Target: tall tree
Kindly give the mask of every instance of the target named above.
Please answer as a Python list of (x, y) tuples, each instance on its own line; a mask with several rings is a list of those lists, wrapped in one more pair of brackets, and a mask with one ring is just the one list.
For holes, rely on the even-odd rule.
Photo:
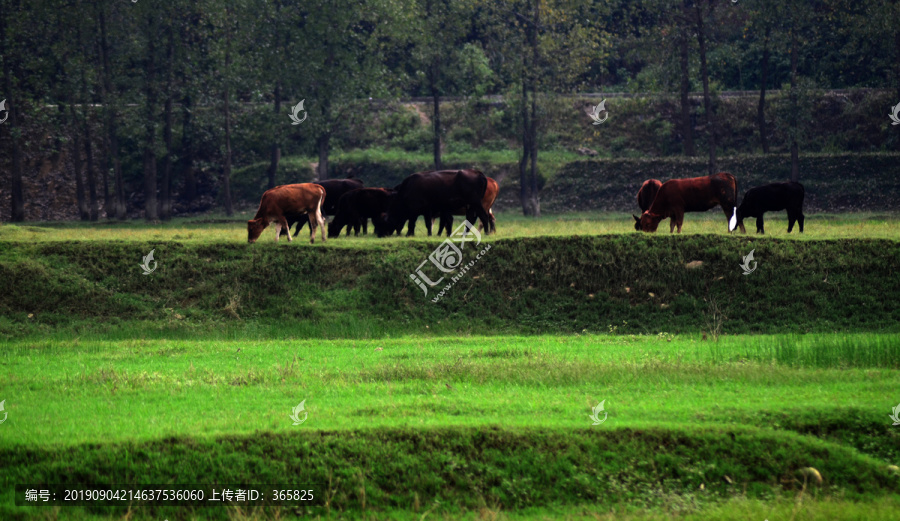
[(432, 99), (432, 150), (434, 169), (438, 170), (442, 168), (442, 128), (440, 99), (441, 95), (446, 95), (447, 88), (452, 88), (453, 78), (459, 76), (463, 67), (461, 56), (466, 36), (465, 22), (471, 10), (470, 2), (455, 0), (416, 0), (416, 30), (412, 37), (415, 43), (412, 57), (417, 69), (423, 72), (426, 92)]
[(182, 17), (181, 6), (180, 2), (170, 2), (164, 12), (166, 48), (165, 71), (165, 84), (164, 88), (165, 98), (163, 116), (163, 140), (165, 148), (165, 154), (163, 160), (160, 190), (160, 216), (162, 220), (170, 220), (172, 213), (172, 202), (171, 198), (172, 176), (174, 167), (173, 130), (173, 106), (175, 94), (174, 74), (176, 55), (175, 26)]
[(99, 218), (99, 208), (97, 196), (95, 172), (93, 154), (93, 141), (91, 129), (89, 88), (87, 75), (88, 51), (84, 42), (82, 41), (84, 56), (83, 65), (81, 71), (81, 87), (82, 91), (81, 100), (81, 109), (83, 121), (84, 142), (86, 163), (85, 177), (87, 181), (89, 200), (89, 216), (91, 221), (97, 221)]
[(112, 201), (112, 206), (106, 205), (107, 218), (126, 219), (126, 202), (117, 126), (117, 111), (118, 99), (113, 81), (114, 72), (110, 55), (111, 49), (107, 32), (107, 2), (96, 2), (96, 8), (99, 27), (98, 42), (101, 66), (101, 95), (100, 99), (104, 113), (104, 128), (105, 140), (108, 144), (108, 153), (105, 158), (104, 178), (111, 167), (114, 178), (114, 191)]
[(157, 55), (159, 24), (159, 17), (155, 6), (142, 7), (144, 18), (143, 27), (145, 31), (144, 68), (144, 101), (145, 105), (144, 124), (144, 141), (142, 145), (143, 161), (144, 195), (145, 218), (149, 221), (158, 220), (157, 178), (156, 138), (156, 129), (158, 114), (158, 70), (160, 60)]
[(708, 32), (709, 22), (716, 4), (715, 0), (694, 0), (694, 19), (700, 58), (700, 70), (703, 89), (704, 108), (708, 138), (709, 148), (708, 172), (711, 176), (717, 172), (717, 139), (713, 106), (710, 93), (709, 74), (707, 59)]
[(8, 112), (6, 124), (12, 141), (11, 202), (11, 214), (10, 218), (12, 222), (20, 222), (25, 220), (23, 179), (21, 151), (21, 143), (22, 131), (19, 125), (19, 101), (17, 95), (17, 80), (13, 77), (12, 66), (12, 58), (15, 54), (13, 34), (14, 29), (8, 25), (8, 20), (16, 20), (15, 13), (22, 9), (18, 2), (5, 6), (7, 11), (0, 16), (0, 60), (2, 60), (4, 84), (5, 106)]
[(224, 209), (227, 216), (233, 215), (233, 208), (231, 190), (232, 153), (231, 144), (231, 121), (230, 102), (231, 92), (232, 20), (230, 7), (226, 4), (223, 22), (223, 29), (225, 42), (224, 49), (223, 90), (224, 134), (225, 138), (224, 145), (224, 167), (222, 176), (223, 196)]
[[(520, 199), (525, 216), (540, 216), (538, 157), (540, 131), (541, 101), (555, 91), (570, 90), (584, 84), (583, 73), (592, 61), (608, 53), (609, 45), (605, 28), (601, 25), (605, 8), (587, 0), (508, 0), (497, 2), (479, 0), (475, 5), (483, 14), (484, 31), (488, 33), (488, 52), (496, 68), (515, 82), (515, 109), (519, 116), (522, 146), (522, 155), (519, 161), (520, 185)], [(566, 56), (564, 61), (557, 56)]]
[(76, 201), (79, 217), (82, 221), (86, 221), (90, 220), (90, 213), (85, 195), (82, 173), (82, 158), (81, 135), (75, 110), (75, 103), (68, 103), (69, 121), (69, 131), (73, 137), (72, 142), (73, 146), (71, 151), (73, 163), (73, 171), (76, 183)]
[[(690, 33), (687, 27), (683, 25), (678, 38), (680, 74), (680, 95), (681, 123), (683, 140), (684, 154), (688, 156), (694, 156), (696, 152), (693, 139), (693, 126), (691, 117), (690, 90), (690, 67), (689, 69)], [(682, 11), (683, 9), (683, 19), (688, 21), (690, 13), (690, 0), (683, 0)]]
[(318, 3), (315, 10), (303, 13), (305, 24), (297, 31), (296, 38), (306, 43), (304, 68), (305, 76), (297, 87), (307, 94), (305, 108), (310, 115), (302, 126), (304, 131), (313, 133), (318, 160), (318, 180), (327, 179), (331, 140), (337, 130), (349, 118), (356, 117), (358, 109), (353, 100), (361, 98), (386, 96), (389, 83), (389, 73), (384, 64), (384, 41), (389, 39), (393, 21), (404, 6), (390, 0), (378, 0), (362, 3), (351, 0), (334, 0)]

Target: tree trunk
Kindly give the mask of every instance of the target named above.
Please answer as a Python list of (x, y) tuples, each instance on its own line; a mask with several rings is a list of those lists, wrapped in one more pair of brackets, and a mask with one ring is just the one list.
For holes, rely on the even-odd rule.
[(82, 103), (82, 109), (85, 153), (86, 163), (86, 169), (85, 174), (87, 182), (89, 199), (89, 217), (91, 221), (97, 221), (99, 218), (99, 212), (96, 188), (96, 181), (93, 157), (93, 147), (91, 130), (90, 125), (90, 111), (89, 109), (90, 101), (88, 96), (87, 79), (83, 68), (81, 73)]
[(100, 49), (102, 64), (103, 78), (101, 85), (105, 115), (105, 130), (109, 145), (109, 158), (112, 164), (114, 175), (115, 188), (113, 209), (107, 206), (106, 210), (108, 219), (114, 217), (122, 221), (127, 217), (124, 184), (120, 159), (116, 125), (116, 101), (112, 86), (112, 76), (106, 27), (105, 12), (103, 6), (99, 5), (100, 40)]
[(71, 130), (73, 137), (73, 147), (72, 152), (73, 166), (76, 184), (76, 198), (79, 217), (81, 221), (87, 221), (91, 218), (85, 197), (84, 186), (82, 178), (82, 162), (81, 133), (79, 129), (78, 120), (75, 112), (74, 103), (69, 103), (69, 110), (71, 125)]
[(328, 179), (328, 166), (329, 152), (330, 134), (329, 132), (325, 132), (317, 138), (316, 143), (319, 161), (318, 166), (317, 177), (318, 181), (323, 181)]
[(184, 182), (183, 191), (181, 195), (184, 200), (191, 203), (197, 196), (197, 185), (196, 176), (193, 167), (192, 126), (192, 99), (189, 94), (185, 94), (182, 104), (182, 143), (181, 172)]
[[(4, 95), (7, 102), (6, 107), (8, 112), (7, 121), (12, 145), (11, 200), (11, 222), (20, 222), (25, 220), (24, 203), (24, 196), (20, 147), (20, 130), (18, 126), (18, 108), (12, 81), (12, 74), (8, 59), (3, 59)], [(7, 12), (0, 16), (0, 55), (7, 56), (6, 31), (6, 22)]]
[[(270, 163), (268, 170), (268, 188), (270, 189), (276, 187), (276, 176), (281, 154), (281, 149), (277, 137), (273, 141), (271, 146)], [(277, 119), (281, 112), (281, 94), (280, 83), (276, 82), (274, 90), (274, 112)]]
[(93, 152), (92, 135), (90, 125), (90, 114), (86, 103), (84, 107), (85, 114), (84, 121), (86, 168), (86, 176), (88, 188), (90, 217), (91, 222), (99, 220), (99, 209), (96, 186), (96, 180), (93, 156)]
[[(694, 156), (696, 152), (693, 139), (693, 126), (691, 122), (691, 109), (689, 96), (690, 92), (689, 59), (689, 42), (686, 28), (682, 28), (682, 34), (679, 38), (680, 64), (681, 74), (680, 92), (681, 110), (681, 121), (684, 152), (686, 156)], [(683, 6), (684, 16), (689, 15), (689, 7), (688, 0), (684, 0)]]
[(160, 216), (163, 221), (171, 218), (172, 207), (171, 198), (171, 180), (173, 168), (172, 160), (173, 152), (172, 138), (173, 116), (173, 84), (174, 40), (174, 30), (170, 22), (167, 28), (168, 37), (166, 56), (166, 98), (164, 106), (164, 122), (163, 137), (166, 150), (164, 159), (160, 191)]
[(761, 62), (761, 78), (760, 95), (758, 107), (758, 123), (761, 145), (764, 153), (769, 154), (769, 148), (765, 118), (765, 99), (767, 84), (769, 57), (769, 47), (768, 47), (770, 32), (770, 27), (766, 26), (763, 44), (763, 54)]
[(231, 37), (229, 24), (231, 23), (231, 19), (228, 7), (226, 5), (225, 30), (225, 37), (226, 41), (225, 52), (224, 77), (224, 110), (225, 150), (223, 177), (222, 181), (223, 187), (224, 210), (227, 216), (233, 215), (233, 210), (230, 181), (232, 166), (231, 133), (230, 128), (230, 74), (231, 56), (230, 51)]
[[(894, 64), (895, 66), (895, 76), (894, 80), (897, 86), (897, 90), (896, 95), (899, 100), (900, 98), (900, 31), (895, 31), (894, 34), (895, 56)], [(900, 144), (900, 140), (898, 140), (898, 144)]]
[(100, 162), (102, 186), (103, 192), (103, 209), (104, 213), (107, 218), (111, 217), (110, 210), (112, 206), (111, 194), (109, 190), (108, 176), (109, 172), (109, 148), (108, 135), (103, 131), (102, 144), (102, 151), (101, 149), (102, 159)]
[(706, 113), (706, 120), (709, 139), (709, 154), (708, 171), (709, 175), (715, 174), (717, 170), (716, 145), (716, 130), (714, 125), (715, 121), (712, 111), (712, 104), (709, 89), (709, 79), (706, 52), (706, 42), (705, 31), (701, 6), (697, 2), (696, 6), (697, 20), (697, 35), (700, 53), (701, 67), (701, 72), (704, 95), (704, 109)]
[(429, 76), (430, 82), (430, 86), (433, 99), (433, 148), (434, 170), (442, 170), (441, 151), (441, 132), (440, 109), (440, 105), (438, 85), (438, 77), (440, 69), (439, 57), (435, 59), (432, 65), (432, 70)]
[(797, 138), (798, 126), (798, 113), (799, 109), (798, 105), (796, 80), (797, 78), (797, 43), (796, 28), (792, 28), (791, 33), (791, 86), (790, 91), (791, 113), (791, 145), (790, 149), (791, 157), (791, 181), (795, 182), (799, 182), (799, 150)]
[(531, 101), (530, 134), (529, 141), (531, 150), (530, 157), (531, 166), (530, 177), (530, 194), (532, 217), (541, 217), (540, 204), (540, 198), (538, 186), (538, 178), (537, 157), (538, 153), (537, 138), (536, 92), (532, 90)]
[(157, 170), (155, 146), (155, 123), (157, 115), (157, 99), (155, 70), (156, 64), (155, 56), (156, 48), (156, 30), (155, 17), (148, 15), (148, 35), (145, 95), (146, 99), (145, 124), (145, 141), (143, 147), (143, 166), (145, 201), (145, 218), (149, 221), (158, 220), (157, 178)]
[(537, 181), (538, 177), (537, 160), (538, 151), (537, 132), (537, 114), (536, 103), (538, 78), (536, 77), (539, 60), (538, 33), (540, 25), (540, 0), (532, 3), (533, 15), (530, 42), (532, 50), (532, 66), (528, 73), (532, 75), (530, 83), (531, 93), (531, 107), (529, 143), (531, 148), (530, 158), (531, 162), (530, 183), (532, 217), (540, 217), (540, 207), (538, 185)]
[(528, 104), (527, 68), (523, 67), (522, 96), (522, 104), (521, 113), (523, 122), (522, 131), (523, 152), (522, 157), (519, 163), (520, 183), (520, 200), (524, 216), (532, 215), (531, 208), (530, 183), (528, 177), (527, 166), (531, 151), (530, 141), (529, 143), (530, 130)]

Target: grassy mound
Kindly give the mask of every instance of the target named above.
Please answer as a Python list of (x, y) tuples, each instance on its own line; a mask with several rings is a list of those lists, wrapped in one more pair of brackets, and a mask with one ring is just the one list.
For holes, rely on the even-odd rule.
[[(798, 241), (705, 235), (679, 236), (629, 234), (586, 237), (495, 239), (489, 252), (437, 303), (431, 303), (440, 286), (431, 289), (427, 298), (409, 277), (434, 249), (437, 241), (373, 241), (364, 247), (339, 248), (256, 244), (185, 244), (177, 242), (129, 243), (114, 241), (38, 243), (5, 243), (0, 260), (0, 335), (50, 334), (61, 328), (86, 333), (135, 326), (174, 334), (198, 330), (239, 331), (276, 325), (299, 336), (363, 337), (417, 333), (516, 333), (597, 331), (614, 324), (620, 333), (707, 331), (711, 333), (753, 333), (897, 330), (900, 323), (900, 287), (896, 283), (900, 243), (883, 240)], [(144, 276), (137, 265), (142, 253), (155, 248), (157, 259), (166, 259), (151, 276)], [(738, 265), (752, 248), (759, 263), (758, 269), (746, 277)], [(435, 281), (441, 273), (427, 261), (424, 268)], [(691, 261), (703, 261), (697, 270), (685, 267)]]
[[(3, 479), (5, 491), (16, 483), (105, 484), (139, 485), (179, 483), (234, 484), (302, 484), (316, 490), (317, 498), (309, 508), (314, 513), (400, 510), (423, 511), (438, 502), (442, 511), (462, 511), (482, 508), (519, 509), (539, 506), (590, 503), (608, 508), (623, 503), (653, 507), (671, 501), (702, 503), (734, 496), (767, 497), (775, 491), (810, 487), (813, 494), (817, 491), (799, 472), (807, 466), (818, 469), (828, 490), (851, 500), (900, 492), (900, 477), (876, 460), (840, 446), (787, 433), (747, 429), (583, 429), (571, 430), (479, 428), (378, 429), (335, 432), (319, 431), (285, 435), (266, 433), (210, 439), (168, 439), (144, 443), (92, 444), (62, 450), (14, 448), (0, 449), (5, 468)], [(152, 516), (184, 517), (184, 509), (145, 507)], [(207, 518), (227, 519), (227, 509), (206, 509)], [(7, 496), (5, 519), (13, 519), (24, 509), (11, 506)]]

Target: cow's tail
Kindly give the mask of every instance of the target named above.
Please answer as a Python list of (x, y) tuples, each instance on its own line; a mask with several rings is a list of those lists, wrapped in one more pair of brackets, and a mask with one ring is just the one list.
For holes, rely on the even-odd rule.
[[(326, 240), (325, 221), (322, 212), (322, 208), (326, 196), (326, 192), (324, 188), (320, 186), (320, 194), (316, 210), (316, 217), (317, 225), (320, 227), (322, 239), (324, 243)], [(313, 236), (316, 231), (313, 230)]]

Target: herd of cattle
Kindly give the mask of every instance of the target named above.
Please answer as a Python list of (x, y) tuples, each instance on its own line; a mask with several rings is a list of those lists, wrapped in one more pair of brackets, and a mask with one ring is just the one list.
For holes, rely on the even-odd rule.
[(439, 236), (445, 228), (447, 235), (451, 234), (453, 215), (465, 215), (469, 222), (481, 221), (481, 225), (489, 234), (495, 230), (495, 219), (491, 210), (499, 190), (497, 182), (476, 170), (441, 170), (413, 173), (394, 188), (364, 188), (362, 182), (356, 179), (340, 179), (279, 186), (264, 192), (255, 218), (248, 221), (248, 241), (254, 243), (271, 221), (275, 223), (276, 242), (283, 232), (291, 241), (290, 228), (296, 222), (295, 237), (306, 223), (310, 223), (310, 238), (313, 243), (316, 229), (321, 227), (321, 237), (325, 240), (324, 214), (335, 216), (328, 228), (328, 237), (337, 237), (346, 225), (348, 236), (352, 227), (358, 236), (360, 228), (367, 234), (367, 222), (371, 219), (376, 233), (380, 238), (400, 232), (407, 222), (407, 236), (414, 236), (416, 220), (423, 215), (430, 237), (434, 217), (440, 217)]
[[(383, 237), (400, 232), (407, 223), (407, 236), (414, 236), (417, 217), (423, 216), (429, 237), (432, 233), (433, 218), (440, 218), (438, 236), (444, 231), (450, 236), (454, 215), (465, 215), (468, 222), (475, 223), (477, 219), (488, 233), (495, 231), (495, 219), (491, 209), (499, 191), (498, 183), (477, 170), (442, 170), (413, 173), (394, 188), (367, 188), (357, 179), (339, 179), (279, 186), (264, 192), (255, 218), (248, 221), (248, 242), (254, 243), (270, 223), (275, 222), (276, 242), (283, 233), (291, 240), (290, 228), (296, 223), (295, 237), (307, 222), (310, 226), (310, 240), (314, 243), (316, 230), (321, 229), (322, 241), (326, 240), (324, 215), (334, 216), (328, 227), (328, 237), (338, 237), (345, 226), (348, 236), (352, 228), (358, 237), (361, 228), (366, 235), (370, 218), (377, 236)], [(730, 221), (729, 230), (739, 227), (745, 233), (743, 218), (757, 217), (757, 233), (764, 233), (763, 214), (768, 211), (787, 210), (790, 234), (796, 221), (803, 233), (804, 216), (802, 212), (804, 189), (800, 183), (793, 182), (768, 184), (748, 190), (741, 204), (737, 205), (737, 183), (735, 177), (727, 172), (709, 176), (670, 180), (664, 183), (654, 179), (645, 181), (636, 196), (642, 212), (641, 217), (634, 216), (636, 231), (655, 232), (663, 219), (670, 218), (670, 233), (677, 227), (680, 234), (685, 212), (704, 212), (718, 205)]]

